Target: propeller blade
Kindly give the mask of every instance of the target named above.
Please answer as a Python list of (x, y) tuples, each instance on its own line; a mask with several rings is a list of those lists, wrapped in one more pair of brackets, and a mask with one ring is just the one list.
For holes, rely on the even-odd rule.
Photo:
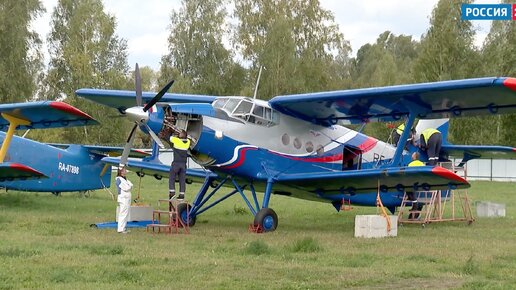
[(167, 85), (163, 87), (157, 95), (143, 108), (144, 113), (145, 112), (157, 103), (169, 89), (173, 84), (174, 83), (174, 79), (167, 84)]
[(154, 142), (156, 142), (161, 149), (164, 149), (165, 147), (159, 138), (151, 129), (147, 124), (144, 124)]
[(136, 96), (136, 100), (137, 106), (142, 106), (142, 93), (141, 76), (139, 68), (138, 63), (136, 63), (135, 72), (135, 84)]
[(128, 159), (132, 146), (133, 140), (134, 140), (135, 132), (138, 126), (138, 124), (135, 124), (132, 129), (129, 136), (128, 135), (127, 141), (124, 147), (122, 156), (121, 157), (119, 165), (122, 166), (123, 166), (127, 165)]

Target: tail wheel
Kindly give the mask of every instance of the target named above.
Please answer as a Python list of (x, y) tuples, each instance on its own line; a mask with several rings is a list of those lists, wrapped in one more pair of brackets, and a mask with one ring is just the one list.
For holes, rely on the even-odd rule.
[(277, 227), (278, 223), (278, 219), (277, 215), (272, 209), (268, 208), (262, 208), (256, 215), (254, 221), (254, 226), (259, 226), (264, 230), (262, 231), (267, 232), (274, 231)]
[(191, 227), (195, 225), (196, 221), (196, 217), (188, 217), (188, 213), (189, 214), (191, 210), (191, 206), (187, 203), (179, 203), (177, 207), (177, 213), (181, 219), (184, 224), (188, 224)]

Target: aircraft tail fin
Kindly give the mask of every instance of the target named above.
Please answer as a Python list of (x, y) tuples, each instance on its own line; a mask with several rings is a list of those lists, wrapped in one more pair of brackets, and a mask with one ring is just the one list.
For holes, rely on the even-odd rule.
[(416, 127), (416, 138), (420, 137), (421, 132), (428, 128), (432, 128), (436, 129), (441, 132), (442, 136), (443, 144), (449, 144), (447, 140), (448, 136), (449, 124), (449, 119), (445, 118), (447, 119), (425, 119), (419, 120), (419, 121)]

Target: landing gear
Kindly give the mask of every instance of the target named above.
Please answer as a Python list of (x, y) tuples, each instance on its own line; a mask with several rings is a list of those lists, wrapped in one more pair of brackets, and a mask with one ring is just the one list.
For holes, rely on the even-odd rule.
[(268, 232), (273, 231), (277, 228), (278, 222), (278, 218), (276, 213), (270, 208), (262, 208), (256, 215), (254, 219), (254, 226), (256, 227), (260, 227), (263, 231), (264, 232)]
[[(255, 216), (253, 224), (250, 224), (249, 230), (256, 232), (272, 232), (277, 228), (278, 222), (278, 218), (276, 213), (268, 207), (272, 191), (274, 180), (271, 178), (267, 180), (266, 186), (262, 203), (260, 206), (256, 192), (252, 182), (240, 184), (229, 175), (219, 181), (212, 176), (207, 175), (203, 184), (199, 192), (196, 196), (192, 204), (192, 208), (189, 215), (191, 219), (195, 222), (195, 217), (205, 211), (235, 194), (239, 193), (251, 212)], [(212, 202), (211, 204), (205, 205), (216, 192), (226, 183), (233, 184), (235, 189), (229, 193)], [(252, 198), (248, 198), (243, 190), (249, 191)], [(210, 193), (207, 191), (214, 186)]]
[(182, 222), (186, 225), (187, 224), (191, 227), (195, 225), (196, 221), (196, 217), (188, 217), (188, 215), (191, 211), (191, 206), (187, 203), (179, 203), (177, 206), (177, 213)]

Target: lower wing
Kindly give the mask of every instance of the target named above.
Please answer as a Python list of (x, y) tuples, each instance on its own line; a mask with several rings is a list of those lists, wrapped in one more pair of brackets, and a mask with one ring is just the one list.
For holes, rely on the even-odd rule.
[(320, 195), (342, 193), (350, 194), (361, 193), (370, 193), (379, 190), (383, 192), (396, 191), (402, 192), (406, 190), (420, 191), (463, 188), (467, 188), (471, 186), (467, 181), (453, 172), (441, 167), (422, 166), (420, 167), (401, 167), (382, 169), (372, 169), (348, 171), (293, 174), (282, 174), (276, 177), (276, 182), (286, 185), (300, 188), (307, 191), (316, 193)]
[[(168, 178), (170, 169), (170, 165), (166, 165), (162, 163), (155, 161), (150, 162), (141, 160), (129, 159), (126, 168), (132, 171), (142, 174), (149, 175), (159, 178), (164, 177)], [(210, 171), (202, 169), (192, 169), (188, 168), (186, 173), (187, 181), (203, 183), (207, 176), (214, 179), (218, 176), (216, 174)], [(121, 158), (106, 157), (101, 160), (106, 163), (114, 166), (118, 166)]]
[[(114, 156), (121, 156), (123, 152), (124, 148), (122, 147), (107, 146), (93, 145), (79, 145), (85, 148), (89, 151), (93, 153), (101, 155)], [(150, 154), (144, 151), (137, 149), (132, 148), (129, 154), (129, 157), (137, 158), (141, 158), (150, 156)], [(67, 148), (72, 145), (70, 144), (46, 143), (49, 145), (63, 149)]]

